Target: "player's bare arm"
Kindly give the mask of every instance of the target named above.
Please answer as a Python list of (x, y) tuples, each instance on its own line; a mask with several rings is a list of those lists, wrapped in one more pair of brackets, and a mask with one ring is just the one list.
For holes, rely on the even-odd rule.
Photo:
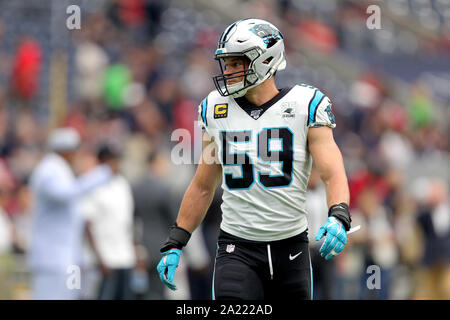
[(177, 220), (177, 225), (191, 233), (198, 227), (204, 218), (213, 198), (216, 189), (221, 181), (222, 173), (222, 168), (216, 158), (217, 156), (217, 148), (215, 142), (211, 140), (206, 132), (203, 132), (203, 150), (199, 164), (194, 177), (186, 191), (181, 204)]
[(308, 147), (318, 170), (320, 176), (326, 187), (327, 203), (329, 208), (327, 221), (320, 229), (314, 240), (319, 241), (323, 236), (327, 236), (319, 251), (322, 257), (327, 260), (339, 254), (344, 248), (347, 241), (346, 231), (350, 230), (351, 220), (348, 204), (349, 204), (349, 191), (348, 184), (342, 157), (339, 149), (333, 138), (332, 129), (326, 126), (313, 127), (308, 130)]
[(308, 131), (308, 146), (311, 154), (321, 178), (325, 185), (326, 189), (328, 207), (343, 202), (349, 205), (349, 191), (347, 178), (341, 153), (333, 137), (332, 129), (326, 126), (320, 126), (322, 127), (310, 128)]

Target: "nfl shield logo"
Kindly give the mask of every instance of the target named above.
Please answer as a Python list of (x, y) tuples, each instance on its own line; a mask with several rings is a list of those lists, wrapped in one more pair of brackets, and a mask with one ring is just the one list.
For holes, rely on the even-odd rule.
[(232, 244), (228, 244), (230, 245), (227, 245), (226, 250), (226, 252), (231, 253), (234, 251), (235, 247), (236, 246)]
[(250, 114), (255, 120), (259, 118), (261, 113), (262, 109), (258, 109), (256, 110), (252, 110)]

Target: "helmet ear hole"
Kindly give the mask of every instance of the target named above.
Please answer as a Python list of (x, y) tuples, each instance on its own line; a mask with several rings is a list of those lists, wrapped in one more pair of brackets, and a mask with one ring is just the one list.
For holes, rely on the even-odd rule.
[(277, 41), (277, 38), (273, 37), (269, 37), (267, 40), (266, 45), (267, 43), (267, 49), (270, 48), (277, 43), (278, 39)]
[(268, 64), (273, 60), (273, 56), (268, 58), (264, 61), (263, 60), (263, 64)]

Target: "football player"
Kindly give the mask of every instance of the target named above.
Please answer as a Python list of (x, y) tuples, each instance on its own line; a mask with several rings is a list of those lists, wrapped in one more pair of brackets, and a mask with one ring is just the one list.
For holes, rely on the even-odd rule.
[(332, 130), (336, 126), (330, 99), (317, 88), (304, 84), (278, 89), (274, 77), (277, 72), (286, 68), (283, 34), (272, 23), (260, 19), (243, 19), (226, 27), (219, 40), (215, 56), (222, 72), (213, 78), (216, 88), (199, 104), (199, 121), (203, 130), (203, 152), (196, 173), (183, 198), (176, 222), (170, 229), (168, 238), (161, 248), (162, 258), (158, 266), (161, 280), (171, 289), (175, 290), (174, 276), (180, 257), (182, 248), (186, 245), (192, 233), (201, 223), (212, 200), (216, 188), (222, 182), (223, 193), (222, 214), (213, 278), (213, 299), (244, 299), (289, 298), (312, 299), (312, 275), (307, 234), (307, 213), (305, 209), (305, 194), (313, 160), (326, 187), (328, 210), (328, 220), (319, 230), (315, 240), (325, 239), (320, 249), (321, 256), (328, 260), (344, 250), (351, 223), (349, 208), (349, 188), (341, 154), (334, 140)]

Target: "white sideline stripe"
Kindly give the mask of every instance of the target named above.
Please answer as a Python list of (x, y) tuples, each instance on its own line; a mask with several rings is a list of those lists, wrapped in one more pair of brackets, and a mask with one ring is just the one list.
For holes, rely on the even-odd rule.
[(212, 300), (216, 300), (215, 296), (214, 283), (215, 275), (216, 263), (219, 246), (217, 242), (216, 252), (216, 256), (214, 262), (213, 274), (212, 279)]
[(310, 278), (311, 282), (310, 280), (311, 292), (311, 300), (313, 300), (313, 270), (311, 261), (310, 252), (308, 248), (308, 254), (310, 269)]
[(270, 272), (271, 280), (273, 280), (273, 270), (271, 254), (270, 244), (267, 244), (268, 260), (269, 264), (269, 268)]

